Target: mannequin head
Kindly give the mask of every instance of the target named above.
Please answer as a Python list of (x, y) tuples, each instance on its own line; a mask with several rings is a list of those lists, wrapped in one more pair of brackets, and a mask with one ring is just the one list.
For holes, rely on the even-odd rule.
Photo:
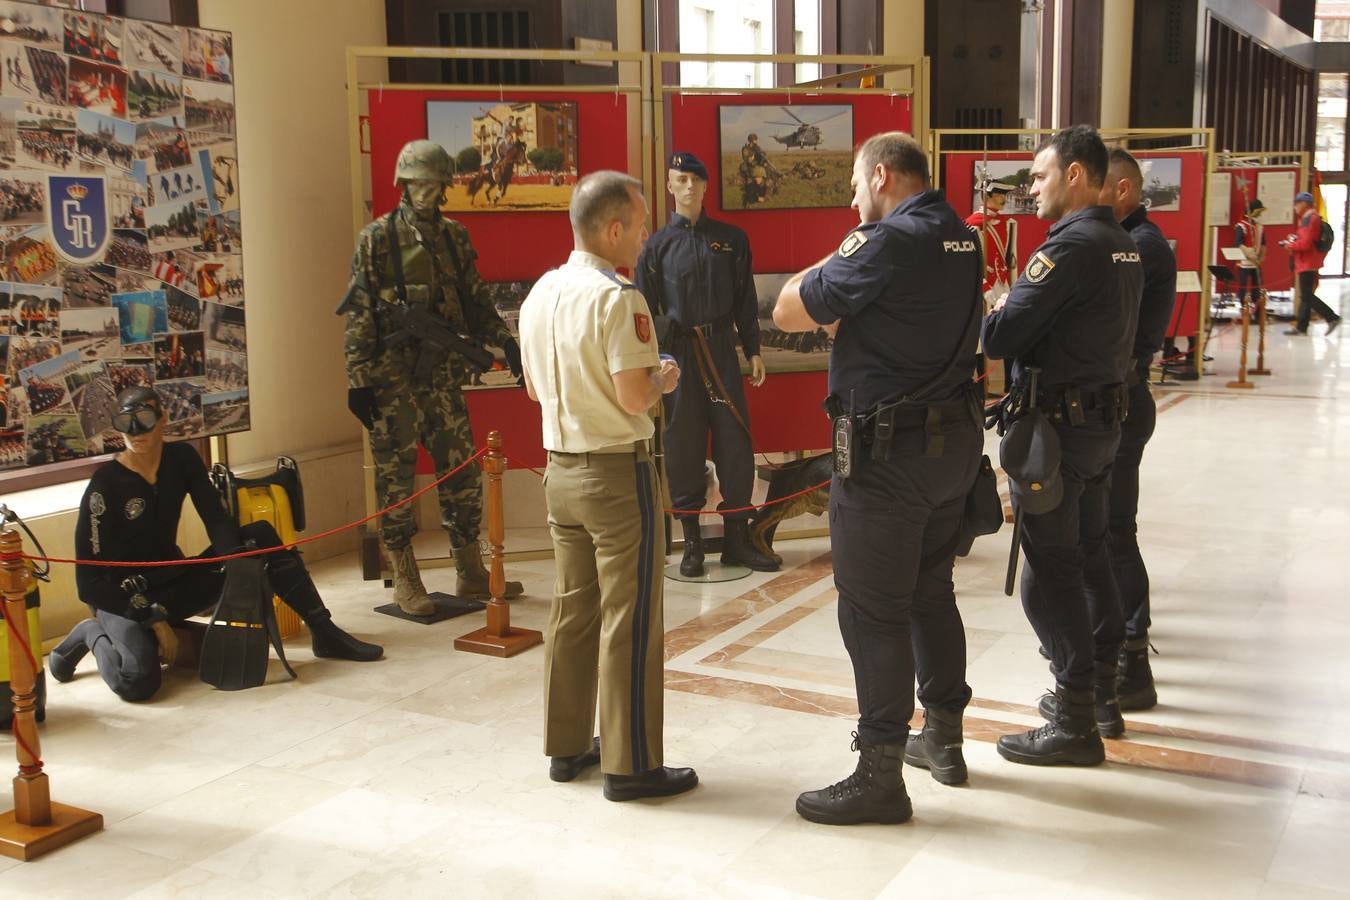
[(404, 199), (419, 217), (428, 219), (438, 215), (446, 184), (439, 181), (431, 180), (404, 181)]
[(419, 217), (431, 218), (439, 214), (440, 203), (445, 187), (453, 178), (453, 165), (446, 151), (440, 145), (428, 140), (416, 140), (408, 143), (401, 150), (395, 165), (394, 183), (403, 188), (403, 201), (410, 206)]
[(668, 169), (667, 190), (672, 195), (677, 212), (692, 222), (696, 221), (701, 213), (708, 185), (708, 173), (703, 163), (691, 154), (683, 152), (674, 152), (670, 157)]
[(125, 389), (117, 395), (112, 421), (113, 427), (123, 435), (128, 452), (134, 455), (157, 453), (162, 446), (165, 420), (161, 399), (154, 389), (147, 386), (134, 386)]

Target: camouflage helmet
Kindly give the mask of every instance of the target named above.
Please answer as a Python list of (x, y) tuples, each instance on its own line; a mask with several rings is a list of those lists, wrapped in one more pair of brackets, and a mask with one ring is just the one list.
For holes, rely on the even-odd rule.
[(394, 182), (396, 186), (409, 181), (436, 181), (447, 183), (453, 179), (453, 167), (448, 154), (442, 146), (429, 140), (415, 140), (408, 143), (401, 149), (395, 165)]

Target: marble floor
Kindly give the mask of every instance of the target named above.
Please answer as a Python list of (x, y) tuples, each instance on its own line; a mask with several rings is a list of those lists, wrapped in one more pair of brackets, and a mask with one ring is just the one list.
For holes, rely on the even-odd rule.
[[(796, 793), (837, 780), (852, 769), (849, 736), (855, 711), (849, 668), (836, 625), (827, 538), (781, 542), (785, 571), (706, 586), (666, 582), (666, 760), (698, 767), (702, 784), (692, 794), (663, 801), (608, 804), (594, 770), (569, 785), (549, 782), (542, 750), (540, 648), (506, 661), (453, 651), (451, 639), (481, 624), (466, 617), (428, 628), (371, 613), (386, 597), (379, 584), (362, 582), (353, 557), (324, 561), (313, 568), (325, 596), (345, 626), (388, 647), (386, 660), (365, 666), (314, 660), (301, 640), (289, 650), (300, 677), (239, 694), (219, 693), (176, 671), (156, 701), (136, 706), (115, 700), (85, 661), (74, 683), (52, 687), (42, 745), (56, 799), (103, 813), (106, 831), (34, 863), (0, 862), (0, 895), (38, 897), (978, 897), (1326, 897), (1350, 895), (1350, 584), (1342, 545), (1350, 525), (1350, 338), (1314, 324), (1312, 338), (1287, 338), (1273, 327), (1267, 357), (1274, 374), (1246, 393), (1224, 388), (1235, 370), (1236, 332), (1217, 330), (1211, 377), (1157, 389), (1160, 413), (1143, 471), (1142, 542), (1152, 576), (1159, 707), (1129, 716), (1126, 739), (1108, 742), (1108, 764), (1083, 771), (1012, 766), (995, 755), (994, 738), (1038, 723), (1033, 704), (1050, 679), (1018, 604), (1001, 593), (1010, 529), (980, 541), (955, 573), (970, 646), (969, 680), (976, 698), (966, 720), (970, 786), (943, 788), (919, 770), (905, 770), (916, 813), (912, 824), (838, 829), (808, 824), (792, 811)], [(510, 566), (529, 593), (511, 607), (516, 625), (541, 628), (550, 602), (551, 562), (540, 559)], [(427, 576), (432, 588), (447, 586), (448, 569)]]

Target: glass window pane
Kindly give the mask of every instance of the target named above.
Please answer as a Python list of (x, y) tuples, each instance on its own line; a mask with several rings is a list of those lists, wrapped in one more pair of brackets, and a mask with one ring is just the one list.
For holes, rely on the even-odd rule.
[[(794, 52), (800, 54), (819, 54), (821, 50), (820, 20), (821, 0), (794, 0)], [(812, 63), (802, 63), (795, 66), (795, 78), (798, 83), (814, 80), (820, 77), (820, 65)]]
[[(680, 48), (685, 53), (734, 54), (769, 54), (773, 52), (774, 0), (683, 0), (680, 4)], [(686, 62), (681, 64), (681, 85), (687, 87), (769, 88), (775, 86), (772, 63), (757, 64), (746, 62)]]
[(1329, 184), (1323, 183), (1321, 190), (1326, 209), (1326, 221), (1335, 231), (1335, 241), (1325, 260), (1320, 274), (1340, 276), (1344, 271), (1347, 185), (1343, 184)]
[(1343, 74), (1324, 74), (1319, 76), (1318, 109), (1315, 166), (1322, 171), (1341, 171), (1346, 168), (1345, 153), (1345, 142), (1347, 103), (1347, 76)]

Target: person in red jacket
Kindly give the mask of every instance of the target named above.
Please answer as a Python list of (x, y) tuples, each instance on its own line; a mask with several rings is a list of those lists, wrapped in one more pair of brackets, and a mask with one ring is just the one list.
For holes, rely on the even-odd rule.
[(1295, 326), (1285, 331), (1285, 335), (1307, 335), (1311, 314), (1314, 309), (1328, 324), (1326, 335), (1334, 332), (1342, 319), (1323, 301), (1314, 293), (1320, 269), (1327, 254), (1317, 248), (1322, 229), (1322, 219), (1313, 207), (1314, 199), (1311, 193), (1301, 192), (1295, 196), (1294, 209), (1299, 225), (1298, 230), (1279, 243), (1292, 252), (1300, 302)]

